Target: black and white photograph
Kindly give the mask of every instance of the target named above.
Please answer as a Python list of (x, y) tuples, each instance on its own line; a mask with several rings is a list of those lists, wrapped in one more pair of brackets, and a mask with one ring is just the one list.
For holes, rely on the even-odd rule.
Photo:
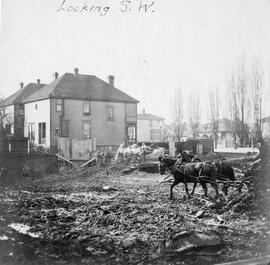
[(17, 0), (0, 0), (0, 265), (229, 265), (270, 265), (270, 0)]

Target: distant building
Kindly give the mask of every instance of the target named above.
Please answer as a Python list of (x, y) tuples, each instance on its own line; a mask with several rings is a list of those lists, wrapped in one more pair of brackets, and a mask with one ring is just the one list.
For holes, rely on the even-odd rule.
[(164, 118), (151, 114), (145, 112), (145, 109), (143, 109), (141, 114), (137, 114), (138, 138), (138, 142), (162, 142), (164, 139)]
[[(235, 147), (234, 135), (233, 132), (232, 123), (229, 119), (225, 118), (223, 118), (218, 120), (218, 128), (217, 137), (218, 135), (217, 144), (217, 148), (231, 147)], [(198, 138), (201, 139), (206, 139), (213, 138), (212, 130), (211, 129), (211, 123), (206, 123), (200, 127), (200, 129), (198, 133)], [(240, 141), (238, 135), (236, 141), (238, 144)]]
[(24, 83), (20, 83), (20, 89), (15, 93), (10, 96), (3, 101), (1, 102), (0, 107), (1, 111), (5, 114), (4, 125), (6, 126), (10, 126), (9, 131), (9, 132), (17, 137), (22, 137), (24, 136), (25, 108), (23, 101), (32, 94), (38, 90), (45, 86), (45, 84), (41, 84), (39, 79), (38, 78), (37, 83), (30, 83), (24, 87)]
[(265, 138), (270, 138), (270, 116), (263, 118), (262, 121), (262, 137)]

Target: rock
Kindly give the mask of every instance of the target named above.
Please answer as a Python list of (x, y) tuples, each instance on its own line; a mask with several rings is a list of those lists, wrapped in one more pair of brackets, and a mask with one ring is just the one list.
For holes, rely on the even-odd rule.
[(205, 211), (204, 210), (201, 210), (197, 211), (197, 212), (195, 216), (198, 218), (202, 218), (204, 214)]
[(102, 189), (102, 190), (107, 192), (108, 191), (118, 191), (118, 189), (114, 187), (110, 186), (104, 186)]
[(224, 244), (223, 240), (217, 233), (213, 231), (208, 231), (210, 232), (203, 232), (205, 233), (199, 232), (195, 232), (191, 234), (184, 235), (180, 237), (178, 237), (173, 240), (172, 247), (174, 249), (178, 252), (188, 251), (189, 250), (207, 247), (221, 246)]

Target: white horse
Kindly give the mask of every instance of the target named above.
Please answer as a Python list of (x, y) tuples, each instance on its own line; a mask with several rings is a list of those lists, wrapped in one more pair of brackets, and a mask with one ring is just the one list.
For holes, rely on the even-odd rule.
[(115, 157), (115, 160), (118, 160), (118, 157), (120, 153), (123, 157), (123, 159), (125, 159), (131, 157), (137, 157), (142, 155), (150, 148), (143, 143), (142, 146), (138, 146), (135, 144), (129, 147), (124, 147), (124, 144), (122, 144), (120, 145)]

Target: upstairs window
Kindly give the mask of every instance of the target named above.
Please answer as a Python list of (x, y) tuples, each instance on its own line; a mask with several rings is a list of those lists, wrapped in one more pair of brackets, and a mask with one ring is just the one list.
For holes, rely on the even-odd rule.
[(90, 101), (84, 101), (83, 104), (83, 113), (86, 114), (90, 114), (91, 112), (91, 106)]
[(108, 121), (112, 121), (114, 118), (114, 111), (113, 106), (109, 105), (107, 105), (106, 108), (106, 116)]
[(62, 110), (63, 100), (61, 99), (56, 99), (56, 111), (58, 112), (62, 112)]

